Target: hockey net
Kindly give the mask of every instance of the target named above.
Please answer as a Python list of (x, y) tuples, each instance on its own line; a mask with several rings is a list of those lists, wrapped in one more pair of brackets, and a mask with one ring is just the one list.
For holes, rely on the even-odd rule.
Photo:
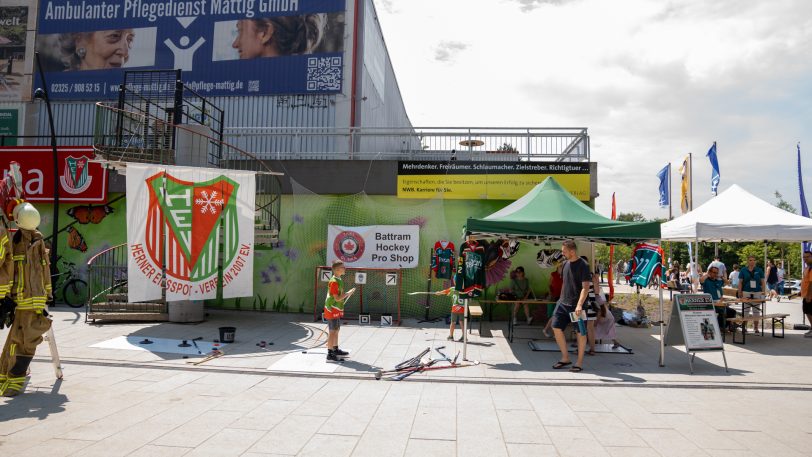
[[(345, 291), (356, 288), (354, 293), (345, 304), (344, 311), (344, 320), (360, 320), (360, 315), (369, 315), (369, 324), (380, 324), (382, 316), (391, 316), (393, 325), (399, 325), (401, 320), (402, 273), (401, 269), (388, 269), (345, 267), (346, 271), (342, 278)], [(314, 320), (321, 320), (330, 277), (332, 276), (331, 266), (320, 266), (315, 268), (314, 281)]]

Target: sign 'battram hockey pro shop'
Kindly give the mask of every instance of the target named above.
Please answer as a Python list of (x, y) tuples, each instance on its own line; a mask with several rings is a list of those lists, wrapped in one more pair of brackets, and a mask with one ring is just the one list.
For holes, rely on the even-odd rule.
[(499, 162), (481, 161), (457, 161), (443, 162), (421, 161), (401, 161), (398, 165), (398, 198), (432, 199), (440, 193), (444, 199), (471, 199), (514, 200), (521, 197), (546, 178), (552, 176), (568, 191), (581, 201), (590, 201), (590, 163)]

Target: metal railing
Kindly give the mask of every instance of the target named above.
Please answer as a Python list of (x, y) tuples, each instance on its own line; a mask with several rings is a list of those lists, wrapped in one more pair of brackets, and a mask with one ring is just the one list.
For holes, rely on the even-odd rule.
[[(258, 157), (226, 142), (222, 142), (197, 126), (179, 125), (170, 125), (163, 119), (146, 114), (122, 110), (102, 102), (97, 103), (93, 143), (95, 151), (108, 161), (115, 163), (137, 162), (167, 165), (187, 165), (256, 172), (256, 229), (259, 233), (257, 243), (273, 243), (280, 226), (279, 218), (281, 210), (281, 173), (274, 172)], [(185, 141), (195, 143), (198, 147), (189, 148), (188, 153), (182, 154), (172, 146), (169, 136), (173, 130), (178, 138), (185, 137)]]
[(417, 160), (445, 160), (532, 161), (590, 161), (589, 135), (586, 128), (466, 128), (444, 127), (416, 128), (353, 128), (347, 129), (323, 128), (227, 127), (224, 135), (228, 142), (262, 159), (279, 160), (374, 159)]
[(157, 300), (153, 302), (131, 303), (128, 298), (127, 270), (128, 252), (128, 245), (124, 243), (109, 248), (93, 256), (87, 263), (87, 279), (89, 290), (89, 296), (86, 308), (85, 322), (113, 315), (117, 316), (136, 315), (144, 316), (153, 314), (158, 315), (164, 315), (168, 313), (168, 308), (165, 300)]

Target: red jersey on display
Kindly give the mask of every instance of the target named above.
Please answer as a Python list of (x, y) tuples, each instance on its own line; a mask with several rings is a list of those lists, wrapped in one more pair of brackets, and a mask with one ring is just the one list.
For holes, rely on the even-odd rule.
[(455, 246), (451, 241), (441, 240), (436, 242), (433, 249), (433, 254), (431, 260), (431, 267), (434, 272), (437, 279), (451, 279), (453, 275), (453, 267)]

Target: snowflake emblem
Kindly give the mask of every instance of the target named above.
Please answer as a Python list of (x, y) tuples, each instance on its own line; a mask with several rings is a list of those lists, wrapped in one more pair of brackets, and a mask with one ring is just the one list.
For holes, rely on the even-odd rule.
[(216, 214), (218, 207), (222, 207), (224, 204), (224, 199), (218, 199), (218, 191), (212, 191), (210, 195), (205, 189), (202, 193), (203, 198), (197, 198), (195, 201), (195, 205), (199, 206), (201, 214), (211, 213), (212, 215)]

